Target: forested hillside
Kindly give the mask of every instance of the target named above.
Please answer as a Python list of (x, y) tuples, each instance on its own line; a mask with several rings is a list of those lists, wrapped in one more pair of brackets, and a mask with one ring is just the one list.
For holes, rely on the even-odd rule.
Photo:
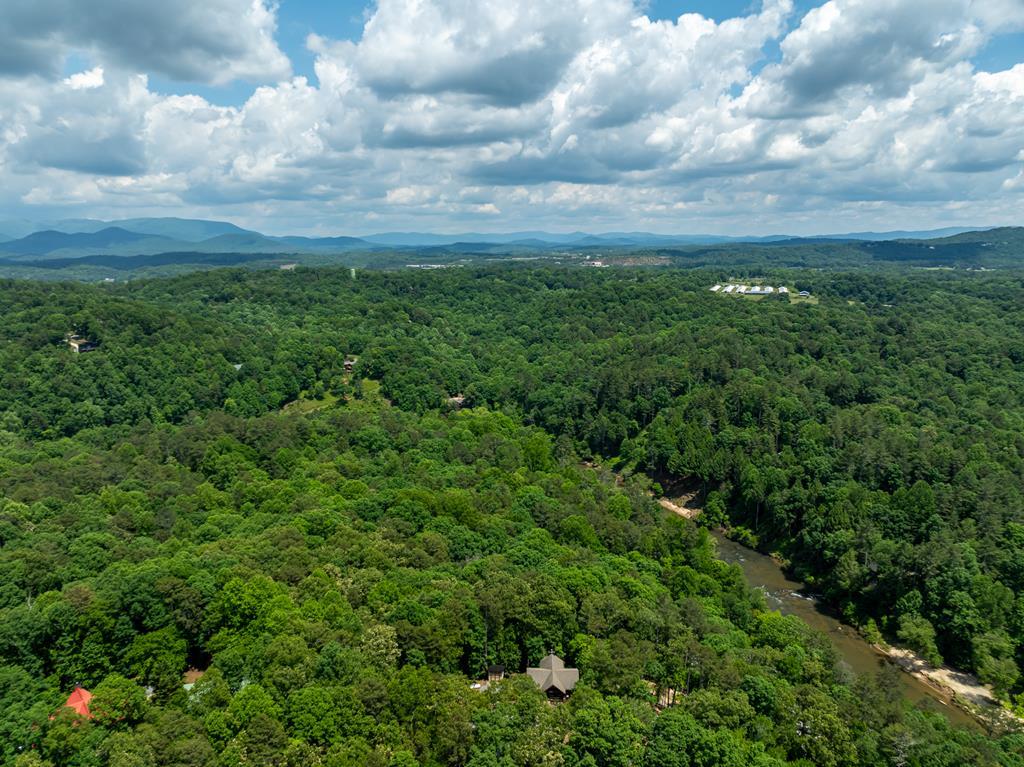
[[(707, 538), (683, 522), (661, 520), (638, 483), (619, 491), (575, 467), (588, 453), (700, 492), (707, 524), (727, 523), (748, 543), (779, 552), (852, 623), (977, 672), (1009, 700), (1020, 694), (1024, 639), (1024, 288), (1020, 273), (830, 273), (752, 268), (735, 272), (502, 268), (368, 274), (326, 269), (290, 273), (221, 271), (115, 287), (4, 282), (0, 387), (2, 616), (0, 638), (9, 761), (22, 747), (55, 764), (147, 764), (148, 754), (191, 753), (167, 764), (207, 764), (222, 750), (233, 763), (287, 750), (295, 764), (647, 765), (774, 764), (1019, 764), (1020, 740), (984, 741), (879, 698), (878, 688), (848, 688), (820, 640), (763, 610), (735, 572), (713, 561)], [(517, 669), (540, 658), (550, 644), (581, 668), (584, 684), (568, 705), (549, 708), (529, 685), (513, 681), (495, 696), (468, 694), (468, 681), (495, 660)], [(47, 718), (76, 681), (130, 707), (86, 727)], [(813, 291), (817, 304), (712, 295), (709, 285), (741, 276)], [(645, 682), (688, 691), (683, 705), (655, 717)], [(75, 356), (61, 341), (70, 329), (101, 342), (98, 351)], [(189, 665), (210, 670), (191, 696), (180, 691), (180, 673)], [(325, 404), (344, 399), (314, 415), (277, 411), (291, 400)], [(456, 393), (484, 411), (448, 413), (444, 401)], [(144, 705), (135, 684), (154, 686), (154, 701)], [(351, 378), (343, 372), (346, 355), (359, 357)], [(377, 402), (373, 380), (394, 406)]]
[[(269, 415), (246, 420), (215, 413), (186, 425), (93, 428), (58, 442), (4, 448), (0, 611), (0, 740), (4, 761), (21, 765), (549, 765), (874, 765), (907, 758), (922, 764), (1022, 764), (1022, 743), (950, 731), (939, 716), (906, 711), (885, 692), (886, 683), (842, 678), (827, 642), (794, 619), (767, 612), (736, 570), (715, 560), (706, 533), (679, 519), (666, 519), (635, 482), (620, 491), (553, 451), (548, 435), (487, 411), (417, 416), (376, 404), (373, 397), (317, 415)], [(567, 705), (551, 706), (529, 678), (517, 675), (487, 693), (469, 690), (490, 662), (518, 671), (551, 648), (569, 656), (583, 677)], [(75, 683), (93, 688), (92, 719), (84, 722), (66, 709), (51, 717)], [(656, 715), (653, 692), (678, 689), (683, 704)], [(187, 666), (207, 671), (189, 692), (181, 684)]]

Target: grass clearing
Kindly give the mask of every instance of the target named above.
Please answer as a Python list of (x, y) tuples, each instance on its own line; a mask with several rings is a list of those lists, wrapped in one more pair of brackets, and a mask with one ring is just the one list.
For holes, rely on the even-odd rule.
[(339, 398), (330, 392), (325, 392), (322, 399), (317, 399), (309, 398), (305, 391), (300, 398), (284, 405), (281, 412), (293, 414), (303, 414), (312, 412), (332, 406), (339, 402)]

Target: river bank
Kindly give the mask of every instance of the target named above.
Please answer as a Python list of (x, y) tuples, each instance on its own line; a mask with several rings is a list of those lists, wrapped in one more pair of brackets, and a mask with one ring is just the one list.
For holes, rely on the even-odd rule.
[[(992, 690), (971, 674), (947, 667), (935, 668), (910, 651), (902, 648), (868, 643), (857, 629), (820, 610), (815, 600), (803, 593), (803, 584), (789, 579), (778, 561), (728, 538), (724, 530), (713, 531), (720, 557), (725, 561), (739, 565), (750, 585), (763, 589), (770, 605), (784, 614), (794, 614), (812, 627), (829, 635), (846, 664), (856, 673), (873, 673), (881, 660), (888, 661), (906, 673), (903, 695), (915, 703), (928, 699), (940, 704), (941, 709), (954, 724), (976, 726), (995, 711), (1009, 721), (1024, 725), (1024, 721), (1002, 707)], [(674, 514), (692, 520), (699, 516), (701, 511), (693, 502), (693, 496), (682, 496), (677, 498), (656, 498), (659, 505)]]
[(951, 702), (968, 712), (980, 720), (988, 714), (994, 713), (1008, 722), (1024, 727), (1024, 719), (1003, 707), (991, 687), (982, 683), (972, 674), (945, 666), (936, 667), (907, 649), (889, 646), (873, 645), (877, 652), (894, 663), (905, 672), (934, 687), (938, 693), (949, 696)]
[(700, 508), (692, 506), (692, 497), (684, 497), (673, 501), (663, 497), (656, 500), (664, 508), (684, 518), (693, 519), (697, 518), (701, 512)]
[[(718, 557), (726, 562), (740, 567), (748, 584), (762, 591), (768, 607), (786, 615), (793, 615), (813, 629), (827, 635), (838, 653), (841, 664), (855, 675), (872, 675), (877, 673), (882, 663), (891, 663), (902, 670), (908, 671), (889, 657), (884, 649), (867, 642), (854, 627), (848, 626), (820, 608), (816, 600), (806, 594), (802, 583), (789, 579), (779, 562), (726, 537), (724, 531), (713, 530)], [(957, 703), (951, 691), (947, 691), (920, 674), (904, 673), (894, 677), (902, 697), (915, 705), (921, 705), (943, 714), (953, 725), (978, 728), (979, 724), (974, 713)]]

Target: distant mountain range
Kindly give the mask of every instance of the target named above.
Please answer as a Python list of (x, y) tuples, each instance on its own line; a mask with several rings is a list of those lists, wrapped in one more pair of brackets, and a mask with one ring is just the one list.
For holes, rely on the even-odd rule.
[(111, 221), (88, 219), (66, 219), (50, 222), (37, 223), (22, 219), (0, 220), (0, 232), (9, 239), (17, 239), (41, 231), (54, 231), (70, 234), (83, 234), (96, 233), (109, 228), (118, 228), (140, 234), (146, 234), (188, 242), (197, 242), (221, 235), (236, 234), (256, 234), (228, 222), (164, 217), (160, 218), (136, 218)]
[(135, 218), (113, 221), (71, 219), (39, 224), (20, 219), (0, 221), (0, 258), (10, 262), (28, 263), (41, 260), (77, 258), (87, 256), (134, 256), (184, 252), (214, 254), (223, 253), (254, 254), (324, 254), (361, 251), (446, 248), (457, 252), (498, 246), (508, 249), (555, 250), (577, 248), (703, 246), (737, 243), (780, 244), (789, 242), (927, 240), (946, 237), (976, 230), (960, 227), (923, 231), (865, 232), (824, 235), (810, 238), (781, 235), (738, 237), (697, 234), (664, 235), (644, 232), (556, 233), (540, 231), (440, 234), (416, 232), (391, 232), (359, 237), (334, 237), (270, 236), (226, 222), (175, 218)]
[(0, 241), (0, 257), (20, 262), (60, 259), (99, 255), (112, 256), (150, 255), (170, 252), (274, 254), (309, 253), (325, 253), (387, 248), (357, 238), (343, 237), (310, 238), (304, 237), (271, 237), (220, 222), (191, 221), (166, 219), (123, 220), (102, 228), (89, 227), (90, 231), (67, 232), (55, 229), (37, 231), (20, 238)]

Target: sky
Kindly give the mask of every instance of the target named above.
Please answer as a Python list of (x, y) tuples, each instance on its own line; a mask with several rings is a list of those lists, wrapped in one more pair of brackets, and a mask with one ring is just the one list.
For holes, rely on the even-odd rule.
[(24, 221), (171, 216), (221, 219), (271, 234), (365, 234), (384, 231), (637, 231), (727, 234), (802, 234), (1024, 224), (1024, 0), (379, 0), (369, 4), (354, 0), (0, 0), (0, 237)]

